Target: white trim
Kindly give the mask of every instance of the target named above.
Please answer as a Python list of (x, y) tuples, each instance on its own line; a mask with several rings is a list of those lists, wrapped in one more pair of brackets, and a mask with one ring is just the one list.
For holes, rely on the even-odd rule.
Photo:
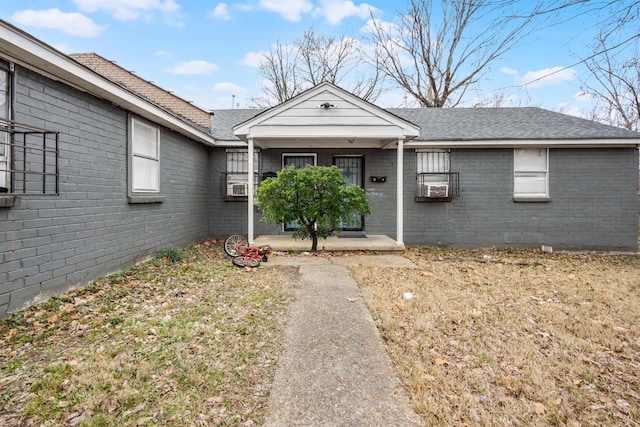
[(254, 241), (254, 170), (254, 163), (253, 159), (254, 147), (254, 143), (253, 138), (249, 138), (248, 141), (248, 206), (248, 241), (249, 245), (253, 245)]
[(619, 139), (583, 139), (569, 140), (565, 139), (551, 140), (487, 140), (465, 141), (413, 141), (405, 143), (405, 148), (483, 148), (548, 147), (561, 148), (565, 147), (578, 148), (597, 148), (606, 147), (613, 148), (636, 147), (640, 144), (640, 138), (636, 139)]
[(45, 76), (62, 82), (73, 87), (90, 93), (98, 97), (109, 101), (148, 120), (176, 131), (181, 134), (204, 144), (212, 146), (217, 144), (215, 138), (209, 134), (180, 119), (105, 78), (92, 70), (21, 30), (5, 22), (0, 21), (0, 52), (9, 60)]
[(282, 153), (281, 160), (281, 168), (284, 168), (284, 158), (287, 157), (312, 157), (314, 158), (314, 162), (313, 166), (317, 166), (317, 153), (297, 153), (293, 152), (295, 153)]
[[(513, 153), (513, 187), (514, 185), (513, 197), (519, 199), (528, 199), (549, 198), (550, 193), (549, 180), (550, 182), (549, 160), (550, 152), (549, 148), (543, 148), (535, 147), (535, 149), (545, 150), (545, 170), (516, 170), (516, 152), (517, 154), (519, 149), (521, 151), (525, 149), (521, 148), (514, 148)], [(517, 193), (515, 188), (516, 184), (516, 176), (518, 172), (523, 173), (531, 173), (540, 174), (544, 173), (545, 183), (545, 193)]]
[(404, 139), (398, 139), (397, 146), (397, 187), (396, 191), (397, 205), (396, 209), (397, 211), (397, 232), (396, 243), (399, 245), (403, 245), (403, 198), (404, 191), (403, 176), (404, 168), (403, 164), (404, 146)]

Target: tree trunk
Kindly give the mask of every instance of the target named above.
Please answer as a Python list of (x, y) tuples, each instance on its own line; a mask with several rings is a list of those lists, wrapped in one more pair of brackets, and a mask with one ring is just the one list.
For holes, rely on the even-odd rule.
[(316, 236), (315, 233), (312, 236), (312, 246), (311, 251), (313, 252), (317, 251), (317, 247), (318, 241), (317, 234)]

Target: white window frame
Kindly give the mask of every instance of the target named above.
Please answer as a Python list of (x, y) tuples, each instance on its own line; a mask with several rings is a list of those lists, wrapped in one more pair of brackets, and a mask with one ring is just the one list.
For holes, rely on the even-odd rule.
[[(10, 161), (9, 157), (11, 152), (9, 144), (11, 140), (8, 132), (2, 132), (0, 135), (0, 187), (7, 188), (7, 192), (11, 192), (10, 183), (10, 172), (8, 172)], [(5, 98), (4, 107), (0, 113), (0, 118), (7, 120), (10, 120), (11, 96), (11, 74), (9, 65), (3, 62), (0, 62), (0, 72), (6, 73), (6, 80), (4, 88), (0, 88), (0, 92), (5, 92), (2, 94)], [(0, 193), (1, 195), (5, 193)]]
[[(230, 198), (247, 198), (248, 192), (248, 149), (244, 148), (226, 149), (226, 184), (225, 197)], [(259, 175), (259, 149), (255, 149), (253, 158), (254, 166), (254, 174)], [(234, 190), (234, 186), (239, 186), (240, 184), (245, 186), (244, 192), (239, 192)], [(257, 187), (260, 180), (256, 178), (254, 181), (254, 187)], [(241, 160), (233, 159), (241, 154), (243, 158)], [(240, 162), (240, 168), (237, 167)]]
[[(129, 142), (129, 183), (130, 195), (156, 195), (160, 193), (161, 189), (161, 164), (160, 160), (161, 146), (161, 134), (159, 128), (141, 119), (132, 116), (130, 119)], [(139, 160), (146, 162), (155, 172), (155, 176), (150, 179), (153, 184), (146, 186), (136, 184), (136, 164)], [(154, 140), (155, 148), (154, 152), (147, 152), (137, 143), (136, 134), (136, 127), (138, 126), (145, 128), (155, 135)]]
[[(523, 200), (532, 199), (549, 199), (549, 148), (535, 147), (537, 148), (514, 148), (514, 198)], [(529, 165), (524, 164), (524, 156), (527, 155), (531, 158), (535, 151), (540, 159), (540, 163), (535, 166), (531, 161)], [(526, 186), (531, 186), (542, 179), (544, 179), (543, 188), (538, 191), (526, 191)]]

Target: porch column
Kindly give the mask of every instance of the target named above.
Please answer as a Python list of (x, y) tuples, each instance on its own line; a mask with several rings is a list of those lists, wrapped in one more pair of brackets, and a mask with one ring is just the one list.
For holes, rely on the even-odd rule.
[(396, 243), (403, 246), (403, 191), (404, 187), (403, 178), (403, 147), (404, 139), (398, 139), (397, 150), (397, 188), (396, 192), (397, 202), (397, 234)]
[(252, 137), (248, 137), (248, 142), (248, 205), (248, 224), (247, 237), (249, 245), (253, 245), (254, 241), (254, 168), (254, 141)]

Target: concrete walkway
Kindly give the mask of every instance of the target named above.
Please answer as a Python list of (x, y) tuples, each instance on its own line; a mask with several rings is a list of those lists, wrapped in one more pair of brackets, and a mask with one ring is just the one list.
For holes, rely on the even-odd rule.
[(402, 267), (415, 267), (408, 259), (394, 255), (377, 256), (327, 257), (306, 256), (288, 257), (273, 257), (263, 266), (292, 265), (299, 266), (300, 281), (296, 301), (292, 304), (288, 323), (286, 349), (280, 360), (270, 397), (266, 426), (420, 426), (420, 419), (411, 408), (409, 400), (396, 375), (373, 320), (362, 299), (356, 284), (349, 276), (348, 265), (355, 264)]

